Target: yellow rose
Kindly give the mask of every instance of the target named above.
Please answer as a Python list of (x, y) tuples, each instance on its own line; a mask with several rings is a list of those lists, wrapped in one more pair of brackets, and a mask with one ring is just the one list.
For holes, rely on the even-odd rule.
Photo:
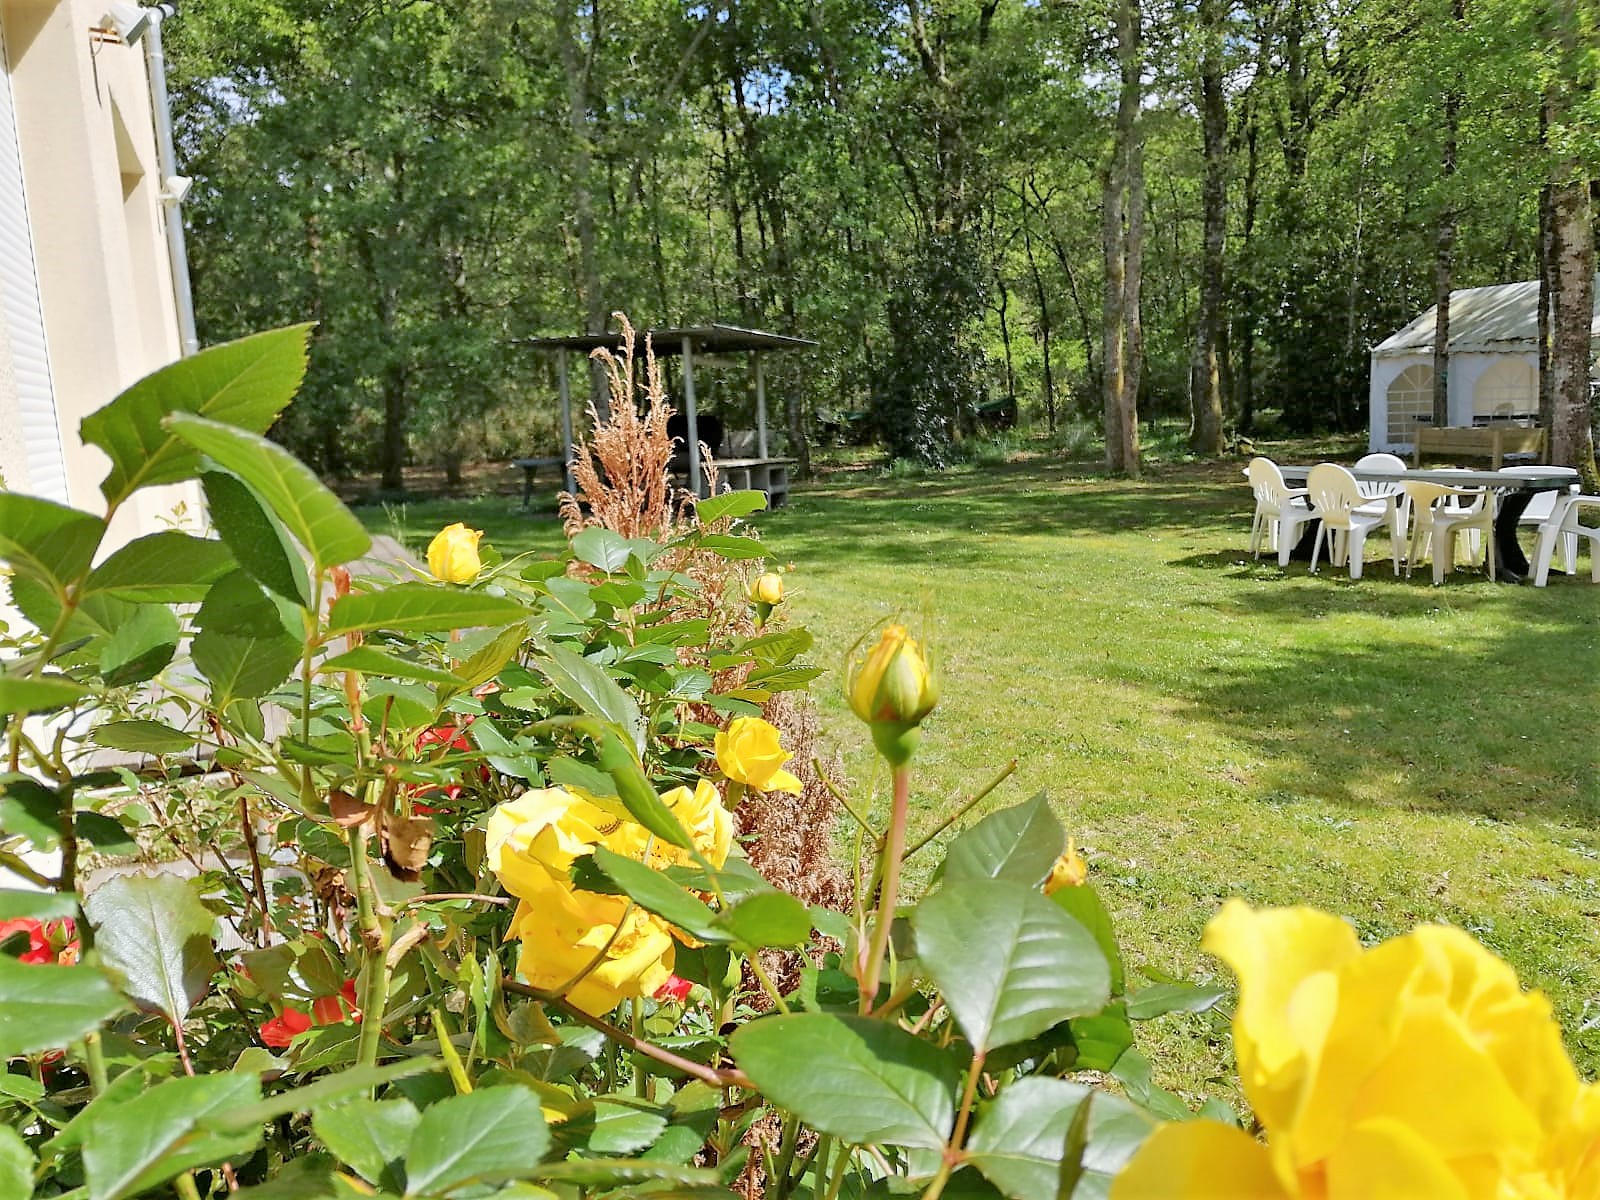
[[(692, 790), (681, 786), (662, 794), (661, 799), (677, 818), (691, 838), (695, 849), (716, 868), (725, 865), (732, 843), (732, 821), (715, 786), (701, 778)], [(664, 854), (672, 851), (672, 847), (661, 847)]]
[(670, 977), (674, 963), (674, 942), (664, 921), (636, 906), (631, 908), (626, 897), (583, 892), (546, 877), (520, 900), (507, 936), (522, 941), (518, 970), (531, 986), (549, 991), (564, 987), (603, 950), (598, 964), (567, 992), (567, 1000), (583, 1011), (597, 1017), (615, 1008), (624, 998), (652, 996)]
[(878, 643), (864, 658), (852, 661), (847, 672), (848, 699), (854, 713), (864, 721), (914, 724), (921, 721), (934, 707), (938, 699), (937, 684), (917, 642), (909, 636), (904, 626), (893, 624), (884, 629)]
[(633, 822), (621, 818), (580, 795), (561, 787), (544, 789), (532, 789), (492, 810), (487, 821), (485, 845), (487, 862), (508, 892), (521, 897), (533, 894), (550, 881), (565, 881), (576, 858), (592, 853), (596, 844), (640, 860), (649, 833)]
[(427, 553), (429, 571), (439, 580), (450, 583), (464, 584), (472, 582), (482, 570), (478, 544), (483, 535), (482, 531), (470, 529), (462, 523), (457, 522), (442, 529), (430, 543)]
[(1210, 923), (1202, 946), (1230, 963), (1240, 980), (1233, 1030), (1242, 1086), (1266, 1133), (1265, 1146), (1239, 1130), (1203, 1121), (1161, 1126), (1112, 1185), (1112, 1200), (1180, 1200), (1216, 1196), (1334, 1200), (1594, 1197), (1600, 1190), (1600, 1105), (1593, 1088), (1581, 1085), (1543, 995), (1522, 991), (1512, 969), (1459, 929), (1429, 925), (1365, 951), (1348, 925), (1310, 908), (1254, 910), (1234, 899)]
[(1064, 887), (1078, 887), (1086, 882), (1088, 870), (1086, 862), (1076, 849), (1074, 839), (1069, 837), (1068, 845), (1064, 853), (1057, 859), (1043, 885), (1044, 894), (1050, 895)]
[(784, 598), (784, 581), (782, 575), (776, 572), (765, 572), (750, 584), (748, 595), (752, 602), (774, 605), (781, 603)]
[(778, 729), (759, 717), (740, 717), (732, 720), (726, 729), (718, 732), (715, 738), (715, 752), (719, 767), (729, 779), (763, 791), (779, 791), (800, 794), (804, 788), (797, 777), (781, 768), (793, 756), (781, 748)]

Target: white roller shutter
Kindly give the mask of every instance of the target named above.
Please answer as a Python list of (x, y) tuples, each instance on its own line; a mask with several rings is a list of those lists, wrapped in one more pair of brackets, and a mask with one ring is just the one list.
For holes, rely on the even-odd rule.
[(51, 376), (36, 266), (23, 184), (17, 129), (3, 35), (0, 31), (0, 315), (11, 350), (17, 388), (23, 442), (30, 476), (28, 492), (65, 503), (69, 500), (60, 429)]

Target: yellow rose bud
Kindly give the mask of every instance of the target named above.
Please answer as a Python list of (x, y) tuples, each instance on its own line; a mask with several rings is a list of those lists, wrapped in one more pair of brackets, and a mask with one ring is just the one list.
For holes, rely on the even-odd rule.
[(740, 717), (734, 719), (725, 730), (718, 732), (715, 739), (715, 751), (718, 764), (727, 778), (762, 791), (779, 791), (800, 794), (804, 788), (799, 778), (781, 768), (793, 755), (782, 749), (777, 728), (759, 717)]
[(1594, 1161), (1600, 1149), (1600, 1110), (1594, 1087), (1580, 1082), (1545, 997), (1522, 990), (1512, 969), (1460, 929), (1427, 925), (1368, 949), (1339, 918), (1308, 908), (1253, 909), (1232, 899), (1208, 925), (1202, 946), (1232, 966), (1240, 983), (1232, 1030), (1243, 1092), (1265, 1132), (1265, 1144), (1236, 1128), (1202, 1120), (1165, 1125), (1152, 1134), (1110, 1188), (1112, 1200), (1193, 1200), (1214, 1195), (1359, 1200), (1369, 1197), (1574, 1197), (1594, 1195)]
[(457, 522), (442, 529), (430, 543), (427, 553), (428, 567), (435, 578), (447, 583), (464, 584), (472, 582), (482, 570), (478, 544), (483, 535), (482, 531), (470, 529), (462, 523)]
[(566, 992), (568, 1001), (586, 1013), (597, 1017), (615, 1008), (623, 999), (653, 996), (673, 973), (675, 946), (667, 925), (659, 918), (631, 904), (626, 897), (583, 892), (548, 878), (520, 901), (506, 937), (522, 941), (518, 970), (531, 986), (551, 991), (565, 987), (600, 954), (600, 961)]
[(919, 739), (917, 727), (937, 703), (939, 692), (936, 679), (919, 646), (902, 625), (894, 624), (885, 627), (877, 644), (862, 657), (853, 657), (846, 671), (847, 699), (856, 715), (871, 725), (876, 746), (894, 766), (905, 764)]
[[(663, 794), (660, 799), (672, 812), (689, 835), (696, 851), (717, 868), (725, 864), (732, 845), (732, 820), (715, 786), (702, 778), (697, 781), (693, 790), (680, 786)], [(672, 852), (672, 847), (660, 847), (663, 854)]]
[(766, 572), (751, 583), (748, 594), (751, 601), (768, 605), (777, 605), (784, 600), (784, 581), (782, 575), (776, 572)]
[(1070, 837), (1064, 853), (1057, 859), (1043, 885), (1044, 894), (1050, 895), (1065, 887), (1078, 887), (1086, 882), (1088, 870), (1086, 862), (1076, 849), (1074, 839)]

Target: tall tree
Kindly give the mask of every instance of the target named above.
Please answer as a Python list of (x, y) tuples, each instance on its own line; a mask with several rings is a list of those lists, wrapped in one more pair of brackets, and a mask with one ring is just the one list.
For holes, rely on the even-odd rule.
[(1143, 338), (1140, 296), (1142, 283), (1145, 204), (1142, 131), (1140, 112), (1143, 62), (1140, 0), (1118, 0), (1115, 10), (1116, 65), (1119, 88), (1111, 149), (1102, 170), (1102, 248), (1104, 264), (1103, 336), (1104, 420), (1107, 467), (1137, 478), (1141, 470), (1138, 419), (1138, 388), (1143, 365)]
[(1203, 244), (1199, 298), (1190, 385), (1192, 413), (1189, 446), (1198, 453), (1221, 454), (1225, 448), (1223, 429), (1223, 370), (1221, 350), (1226, 323), (1224, 279), (1227, 208), (1227, 108), (1224, 87), (1224, 42), (1228, 21), (1229, 0), (1198, 0), (1196, 35), (1200, 42), (1196, 81), (1204, 160), (1202, 195)]

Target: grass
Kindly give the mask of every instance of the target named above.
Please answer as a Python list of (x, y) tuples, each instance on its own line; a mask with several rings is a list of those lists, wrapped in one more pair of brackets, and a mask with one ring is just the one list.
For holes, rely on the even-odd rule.
[[(1251, 560), (1246, 553), (1251, 504), (1236, 463), (1193, 464), (1176, 455), (1137, 483), (1105, 479), (1093, 465), (1045, 457), (915, 478), (854, 471), (797, 491), (790, 506), (760, 520), (764, 540), (792, 568), (791, 614), (817, 633), (823, 722), (863, 788), (878, 786), (861, 734), (838, 695), (842, 653), (870, 623), (898, 611), (930, 611), (945, 688), (917, 761), (917, 804), (928, 822), (1015, 755), (1019, 770), (986, 803), (1002, 806), (1044, 789), (1085, 850), (1133, 968), (1225, 979), (1227, 973), (1197, 950), (1203, 924), (1228, 895), (1263, 904), (1309, 903), (1350, 917), (1365, 939), (1387, 937), (1429, 920), (1466, 927), (1552, 998), (1581, 1069), (1600, 1070), (1600, 604), (1586, 577), (1535, 590), (1458, 574), (1443, 588), (1392, 577), (1381, 538), (1361, 582)], [(1226, 1089), (1227, 1039), (1208, 1017), (1169, 1017), (1142, 1031), (1162, 1081), (1191, 1095)], [(505, 552), (560, 545), (557, 525), (516, 515), (513, 500), (417, 504), (397, 516), (402, 537), (415, 547), (448, 519), (478, 522)], [(1325, 446), (1262, 447), (1295, 462)]]

